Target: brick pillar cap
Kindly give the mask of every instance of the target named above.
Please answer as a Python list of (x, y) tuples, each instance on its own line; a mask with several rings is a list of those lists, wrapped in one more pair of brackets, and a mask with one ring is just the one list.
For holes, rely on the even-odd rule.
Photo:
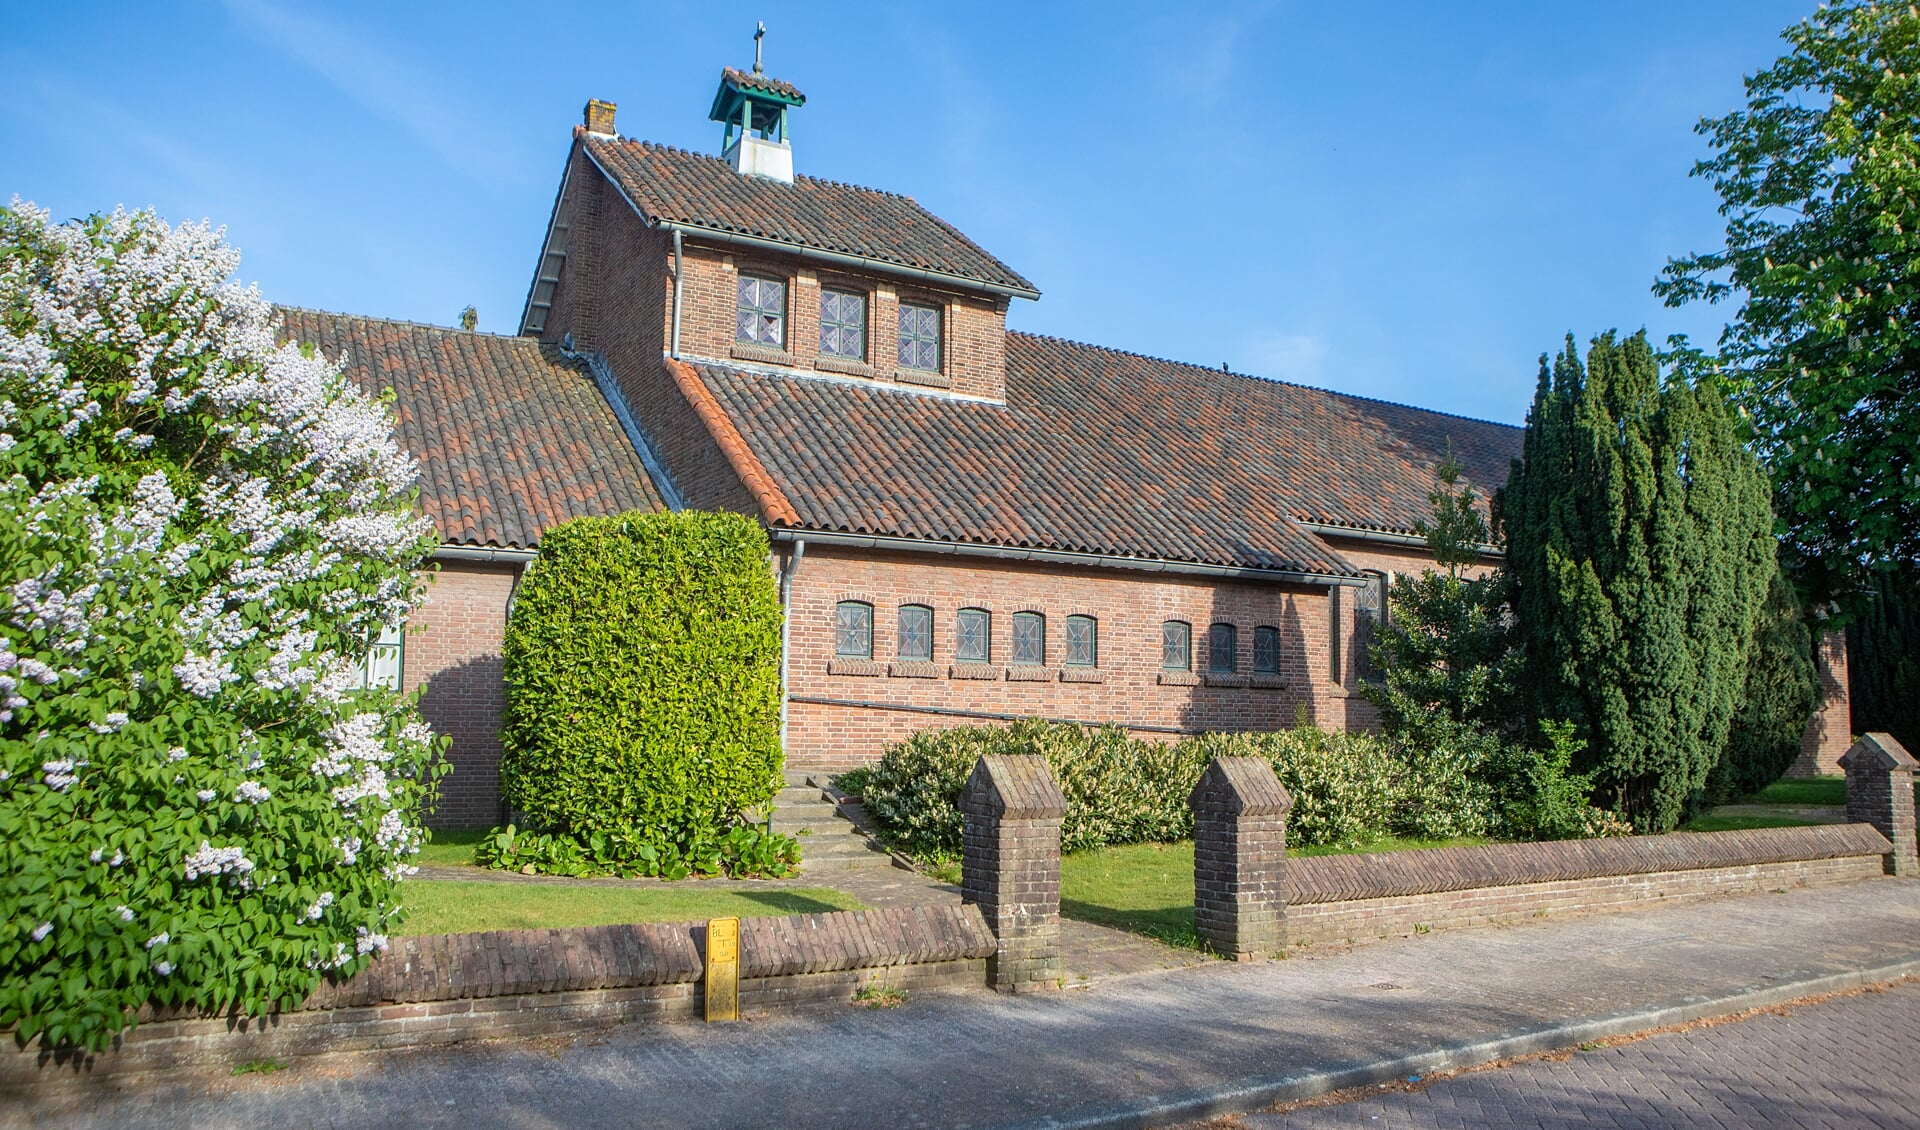
[(1270, 763), (1262, 758), (1250, 756), (1215, 757), (1208, 766), (1190, 797), (1190, 803), (1195, 811), (1224, 812), (1250, 816), (1285, 816), (1293, 806), (1293, 799), (1278, 779)]
[(962, 809), (973, 814), (1015, 818), (1059, 818), (1064, 815), (1065, 798), (1042, 755), (983, 755), (976, 764), (963, 794)]
[(1837, 762), (1842, 771), (1906, 770), (1911, 771), (1920, 768), (1920, 764), (1907, 752), (1899, 741), (1886, 732), (1872, 732), (1862, 736)]

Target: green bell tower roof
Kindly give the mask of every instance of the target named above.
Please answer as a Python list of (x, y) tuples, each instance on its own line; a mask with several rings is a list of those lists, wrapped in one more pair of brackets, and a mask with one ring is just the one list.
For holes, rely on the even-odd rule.
[(804, 105), (805, 95), (791, 84), (765, 75), (761, 56), (765, 27), (763, 23), (758, 25), (755, 35), (755, 61), (751, 73), (725, 67), (710, 110), (710, 120), (723, 123), (723, 149), (732, 147), (736, 129), (759, 136), (762, 140), (787, 141), (787, 109)]

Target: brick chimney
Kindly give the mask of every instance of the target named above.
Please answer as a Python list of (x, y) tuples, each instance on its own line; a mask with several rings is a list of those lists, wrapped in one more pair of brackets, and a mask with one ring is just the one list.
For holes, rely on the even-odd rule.
[(584, 112), (584, 123), (587, 130), (594, 134), (609, 137), (617, 136), (615, 125), (617, 103), (596, 99), (592, 99), (587, 102)]

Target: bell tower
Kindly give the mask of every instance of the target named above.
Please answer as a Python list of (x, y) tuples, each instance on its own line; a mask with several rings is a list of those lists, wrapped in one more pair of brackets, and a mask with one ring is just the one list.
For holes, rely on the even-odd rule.
[(755, 62), (749, 74), (730, 67), (724, 69), (710, 112), (710, 120), (723, 123), (723, 156), (738, 173), (792, 184), (794, 176), (789, 131), (789, 110), (804, 105), (805, 96), (790, 84), (764, 74), (761, 49), (766, 31), (764, 23), (759, 23), (755, 35)]

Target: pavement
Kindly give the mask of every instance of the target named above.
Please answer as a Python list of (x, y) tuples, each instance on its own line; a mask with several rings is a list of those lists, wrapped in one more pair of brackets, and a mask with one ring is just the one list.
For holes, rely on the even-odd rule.
[[(1238, 965), (1217, 961), (1095, 981), (1087, 988), (1037, 996), (918, 995), (896, 1010), (847, 1009), (763, 1017), (735, 1024), (632, 1026), (566, 1040), (506, 1041), (397, 1053), (319, 1057), (267, 1076), (189, 1073), (37, 1093), (31, 1102), (0, 1107), (0, 1124), (233, 1127), (410, 1125), (529, 1126), (1081, 1127), (1167, 1125), (1370, 1083), (1514, 1057), (1920, 973), (1920, 880), (1887, 879), (1595, 916), (1531, 919), (1515, 925), (1402, 937), (1354, 947), (1313, 947), (1282, 961)], [(1862, 1087), (1861, 1071), (1843, 1046), (1828, 1060), (1840, 1086)], [(1770, 1064), (1781, 1077), (1802, 1070), (1791, 1061)]]
[(1314, 1130), (1337, 1127), (1401, 1128), (1718, 1127), (1911, 1127), (1920, 1121), (1920, 1077), (1912, 1069), (1912, 1034), (1920, 1025), (1920, 983), (1910, 979), (1893, 985), (1765, 1011), (1733, 1022), (1658, 1033), (1631, 1042), (1597, 1045), (1437, 1080), (1382, 1085), (1324, 1097), (1342, 1102), (1208, 1120), (1191, 1130)]

